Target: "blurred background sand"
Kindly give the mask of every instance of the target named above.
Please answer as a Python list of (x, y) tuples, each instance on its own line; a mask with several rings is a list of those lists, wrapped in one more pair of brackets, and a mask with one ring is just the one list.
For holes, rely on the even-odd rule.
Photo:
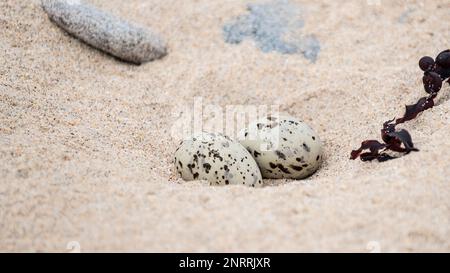
[[(403, 105), (413, 103), (424, 94), (418, 60), (425, 55), (436, 56), (440, 51), (450, 47), (449, 1), (295, 1), (303, 7), (304, 33), (313, 33), (321, 43), (321, 50), (314, 65), (300, 54), (263, 53), (251, 39), (237, 45), (224, 43), (222, 26), (237, 16), (247, 13), (245, 4), (265, 1), (153, 0), (96, 0), (90, 2), (101, 8), (160, 32), (169, 44), (169, 55), (161, 60), (139, 66), (123, 63), (72, 38), (50, 22), (36, 0), (1, 0), (0, 8), (0, 251), (67, 251), (68, 242), (77, 241), (83, 251), (258, 251), (269, 252), (290, 251), (450, 251), (450, 88), (447, 84), (438, 98), (438, 105), (402, 127), (410, 131), (420, 152), (382, 164), (348, 160), (349, 153), (365, 139), (378, 139), (382, 122), (404, 113)], [(278, 104), (282, 110), (305, 121), (315, 129), (324, 141), (325, 159), (323, 167), (314, 176), (302, 181), (269, 181), (269, 186), (259, 190), (239, 186), (211, 187), (205, 182), (184, 182), (174, 173), (172, 159), (179, 140), (171, 137), (170, 131), (181, 105), (191, 104), (194, 97), (202, 97), (205, 104), (229, 105), (242, 104), (262, 105)]]

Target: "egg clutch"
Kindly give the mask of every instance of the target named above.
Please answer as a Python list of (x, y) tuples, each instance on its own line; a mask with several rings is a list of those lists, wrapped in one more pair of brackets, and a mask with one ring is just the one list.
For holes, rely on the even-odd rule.
[(209, 133), (203, 132), (192, 136), (181, 142), (175, 153), (175, 168), (182, 178), (187, 181), (198, 180), (206, 180), (212, 185), (244, 185), (252, 187), (260, 187), (264, 186), (263, 178), (274, 179), (302, 179), (308, 177), (318, 170), (323, 160), (322, 151), (322, 142), (316, 133), (305, 123), (289, 116), (271, 115), (252, 123), (240, 132), (236, 140), (218, 133)]

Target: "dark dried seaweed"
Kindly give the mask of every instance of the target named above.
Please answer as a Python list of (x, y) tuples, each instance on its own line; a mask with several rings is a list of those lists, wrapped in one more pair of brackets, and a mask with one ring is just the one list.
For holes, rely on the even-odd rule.
[(446, 50), (437, 55), (436, 60), (425, 55), (419, 62), (419, 67), (424, 71), (423, 82), (425, 91), (430, 95), (420, 98), (415, 104), (407, 105), (403, 117), (397, 119), (393, 119), (385, 122), (381, 131), (381, 137), (384, 143), (374, 140), (367, 140), (362, 142), (360, 148), (351, 152), (350, 159), (354, 160), (359, 157), (363, 161), (371, 161), (376, 159), (380, 162), (391, 160), (397, 158), (385, 152), (390, 151), (408, 155), (411, 151), (420, 151), (414, 145), (410, 133), (404, 129), (397, 130), (395, 126), (414, 119), (422, 112), (435, 106), (434, 100), (441, 89), (444, 81), (450, 84), (450, 50)]

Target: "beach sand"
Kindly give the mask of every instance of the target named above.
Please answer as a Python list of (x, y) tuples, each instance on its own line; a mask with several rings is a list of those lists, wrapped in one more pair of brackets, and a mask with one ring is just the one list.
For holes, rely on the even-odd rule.
[[(1, 0), (0, 8), (0, 251), (69, 251), (74, 244), (81, 251), (219, 252), (380, 251), (450, 251), (450, 86), (446, 85), (439, 94), (437, 105), (401, 127), (409, 130), (419, 151), (387, 163), (351, 161), (348, 154), (366, 139), (379, 139), (382, 122), (403, 115), (405, 104), (415, 103), (424, 94), (418, 60), (425, 55), (436, 56), (440, 51), (450, 47), (449, 1), (295, 1), (303, 8), (304, 34), (314, 34), (320, 42), (321, 50), (315, 64), (302, 55), (261, 51), (250, 38), (239, 44), (225, 43), (222, 31), (223, 26), (238, 16), (247, 14), (246, 5), (265, 1), (153, 0), (96, 0), (90, 2), (101, 8), (155, 30), (167, 40), (170, 52), (165, 58), (139, 66), (123, 63), (78, 41), (54, 25), (40, 7), (38, 0)], [(183, 182), (173, 169), (173, 154), (180, 140), (170, 134), (182, 106), (191, 105), (195, 97), (201, 97), (204, 104), (226, 105), (279, 105), (280, 109), (308, 123), (324, 141), (324, 164), (316, 174), (302, 181), (285, 180), (267, 181), (268, 186), (258, 190), (241, 186), (211, 187), (205, 181)]]

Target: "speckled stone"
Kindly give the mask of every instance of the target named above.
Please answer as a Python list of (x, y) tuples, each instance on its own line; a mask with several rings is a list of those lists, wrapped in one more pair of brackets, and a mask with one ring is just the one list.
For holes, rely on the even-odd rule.
[(122, 60), (136, 64), (140, 64), (160, 58), (167, 54), (166, 46), (163, 40), (155, 34), (144, 28), (130, 24), (108, 13), (102, 11), (90, 5), (74, 0), (42, 0), (42, 7), (48, 15), (50, 19), (60, 27), (72, 35), (92, 46), (108, 53)]

